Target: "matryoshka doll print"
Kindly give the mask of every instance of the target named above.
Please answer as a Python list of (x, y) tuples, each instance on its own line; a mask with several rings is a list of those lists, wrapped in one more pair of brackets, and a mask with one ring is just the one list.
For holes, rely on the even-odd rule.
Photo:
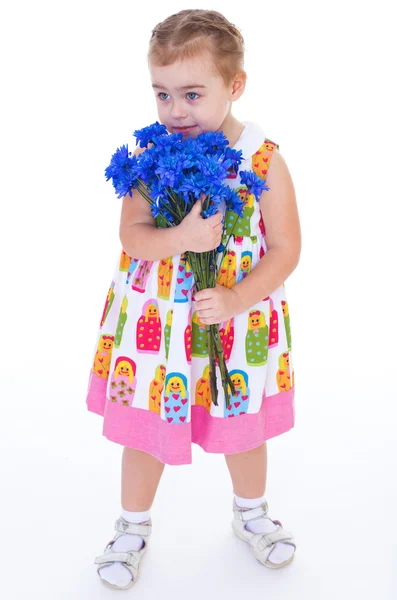
[(233, 211), (226, 210), (225, 216), (226, 234), (229, 235), (233, 233), (236, 244), (241, 245), (242, 243), (242, 237), (251, 237), (251, 218), (254, 213), (255, 196), (253, 194), (249, 194), (246, 185), (242, 187), (236, 188), (236, 190), (244, 204), (243, 216), (240, 217)]
[(189, 365), (191, 364), (192, 350), (192, 309), (190, 308), (188, 315), (188, 322), (184, 332), (184, 340), (185, 352), (186, 360)]
[(216, 282), (220, 285), (230, 288), (235, 285), (236, 281), (236, 254), (234, 250), (229, 250), (225, 255), (220, 266)]
[(182, 423), (186, 422), (188, 416), (189, 402), (188, 404), (189, 396), (187, 386), (187, 379), (183, 374), (176, 372), (171, 372), (166, 377), (164, 399), (165, 417), (168, 423)]
[(228, 407), (225, 405), (224, 417), (230, 417), (237, 416), (242, 414), (246, 414), (248, 410), (250, 397), (250, 392), (248, 382), (248, 376), (246, 372), (242, 370), (236, 369), (229, 372), (230, 377), (235, 387), (236, 395), (234, 396), (230, 394), (230, 403)]
[(192, 348), (191, 355), (194, 357), (207, 357), (208, 355), (207, 336), (206, 325), (201, 323), (198, 316), (195, 310), (192, 315), (191, 322), (192, 336)]
[(287, 301), (282, 300), (281, 302), (284, 319), (284, 322), (287, 340), (288, 348), (289, 351), (291, 351), (291, 335), (290, 320), (289, 309)]
[(123, 248), (120, 255), (119, 266), (119, 270), (127, 272), (131, 261), (131, 257), (126, 253), (124, 249)]
[(136, 346), (138, 352), (143, 353), (158, 354), (160, 350), (161, 338), (161, 322), (158, 304), (156, 299), (152, 298), (145, 302), (142, 308), (142, 316), (138, 319), (136, 329)]
[(136, 363), (130, 358), (125, 356), (121, 356), (116, 359), (113, 372), (110, 383), (109, 392), (109, 397), (112, 402), (120, 404), (124, 406), (132, 406), (134, 396), (137, 382), (136, 377)]
[(129, 266), (126, 280), (126, 284), (129, 284), (132, 276), (136, 269), (139, 263), (139, 259), (135, 258), (132, 258), (130, 263)]
[[(234, 318), (222, 323), (219, 329), (219, 334), (222, 345), (224, 356), (225, 362), (228, 362), (233, 348), (234, 338)], [(220, 364), (216, 355), (215, 359), (217, 365)]]
[(243, 280), (250, 273), (252, 264), (252, 252), (250, 251), (243, 251), (241, 255), (240, 268), (239, 274), (237, 279), (237, 283)]
[(112, 281), (109, 289), (108, 292), (103, 312), (100, 324), (101, 329), (107, 317), (114, 300), (115, 296), (114, 292), (115, 282), (116, 281)]
[(188, 262), (186, 252), (180, 256), (180, 262), (178, 268), (177, 279), (174, 298), (174, 302), (181, 303), (188, 302), (188, 293), (192, 285), (192, 272), (190, 266)]
[(266, 180), (269, 166), (270, 158), (275, 148), (279, 149), (279, 145), (276, 144), (267, 138), (265, 138), (265, 141), (259, 149), (255, 153), (252, 160), (252, 168), (255, 174), (259, 176), (262, 179)]
[(119, 347), (121, 342), (122, 337), (124, 328), (128, 317), (127, 312), (128, 301), (127, 296), (124, 296), (120, 310), (119, 317), (116, 329), (115, 339), (114, 343), (115, 347)]
[(274, 307), (274, 303), (271, 297), (268, 297), (263, 300), (269, 300), (270, 306), (270, 319), (269, 342), (269, 349), (277, 345), (279, 340), (278, 327), (278, 313)]
[(287, 352), (281, 354), (279, 358), (279, 368), (276, 375), (278, 388), (280, 392), (289, 391), (294, 384), (294, 374), (290, 367), (289, 353)]
[(167, 312), (166, 317), (166, 324), (164, 328), (164, 333), (165, 349), (166, 359), (168, 360), (169, 353), (170, 339), (171, 335), (172, 323), (173, 309), (169, 309)]
[(212, 400), (210, 385), (210, 366), (208, 363), (204, 368), (203, 372), (202, 377), (197, 380), (195, 391), (195, 405), (199, 405), (205, 407), (209, 414), (210, 412)]
[(106, 379), (108, 378), (111, 361), (114, 342), (114, 336), (104, 334), (100, 336), (97, 350), (94, 359), (93, 372), (99, 377)]
[(265, 225), (263, 219), (262, 213), (260, 213), (259, 226), (260, 232), (263, 238), (264, 236), (265, 238), (266, 232)]
[(132, 289), (141, 293), (144, 293), (146, 289), (146, 283), (154, 261), (140, 260), (137, 268), (134, 274), (131, 285)]
[(259, 366), (263, 365), (267, 362), (268, 354), (268, 326), (265, 320), (265, 316), (263, 312), (259, 310), (250, 310), (248, 317), (248, 328), (246, 336), (246, 357), (247, 363), (251, 366)]
[(170, 297), (170, 292), (173, 273), (173, 263), (172, 256), (167, 258), (159, 260), (158, 265), (158, 288), (157, 297), (168, 301)]
[(158, 414), (160, 414), (161, 406), (161, 398), (164, 387), (164, 385), (166, 374), (166, 369), (165, 365), (161, 364), (156, 368), (154, 377), (150, 384), (149, 393), (149, 410)]

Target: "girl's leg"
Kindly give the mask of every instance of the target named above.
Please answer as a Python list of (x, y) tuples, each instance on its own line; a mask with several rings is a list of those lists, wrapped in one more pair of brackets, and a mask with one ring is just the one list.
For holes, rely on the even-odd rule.
[(267, 448), (266, 443), (252, 450), (236, 454), (225, 455), (225, 459), (232, 479), (234, 493), (238, 496), (246, 498), (256, 498), (261, 497), (265, 494), (267, 473)]
[(122, 490), (121, 497), (122, 508), (129, 511), (145, 511), (151, 508), (165, 465), (155, 457), (147, 453), (128, 447), (124, 447), (122, 458)]
[[(234, 494), (239, 497), (235, 503), (241, 508), (253, 508), (260, 505), (265, 496), (267, 472), (267, 448), (266, 443), (254, 449), (249, 451), (231, 455), (225, 455), (225, 457), (232, 481)], [(294, 547), (290, 544), (282, 542), (277, 542), (267, 559), (275, 565), (281, 565), (289, 561), (294, 552)], [(261, 533), (268, 534), (276, 530), (277, 526), (269, 518), (262, 517), (246, 521), (246, 528), (254, 533)]]
[[(141, 523), (150, 519), (150, 510), (165, 466), (166, 465), (148, 453), (127, 447), (124, 447), (122, 458), (121, 511), (121, 516), (131, 523)], [(100, 569), (100, 577), (110, 583), (119, 587), (126, 587), (130, 582), (132, 576), (126, 566), (119, 562), (114, 562), (113, 564), (105, 566)], [(113, 552), (139, 551), (144, 544), (142, 536), (127, 533), (120, 536), (114, 543), (112, 548)]]

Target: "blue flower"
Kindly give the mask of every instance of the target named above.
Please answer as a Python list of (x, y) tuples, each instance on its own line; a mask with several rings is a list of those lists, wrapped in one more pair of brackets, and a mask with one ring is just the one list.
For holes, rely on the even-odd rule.
[(258, 202), (263, 191), (266, 190), (268, 191), (270, 188), (266, 186), (266, 180), (261, 179), (257, 174), (252, 171), (240, 171), (240, 175), (241, 183), (247, 186), (249, 193), (253, 194)]
[(198, 135), (196, 139), (201, 144), (209, 151), (212, 153), (216, 150), (224, 148), (228, 146), (229, 142), (225, 136), (223, 132), (205, 132)]
[(131, 197), (132, 195), (131, 190), (139, 185), (138, 178), (135, 173), (135, 169), (137, 164), (137, 158), (135, 155), (131, 156), (132, 153), (128, 151), (128, 144), (122, 146), (114, 153), (108, 166), (105, 171), (106, 180), (112, 179), (113, 185), (119, 198), (124, 197), (128, 192)]
[(241, 198), (237, 191), (228, 186), (223, 186), (222, 194), (228, 210), (235, 212), (241, 217), (243, 216), (244, 202)]
[(179, 147), (183, 138), (182, 132), (177, 134), (169, 134), (160, 136), (155, 139), (155, 145), (156, 143), (155, 151), (158, 155), (162, 155), (163, 153), (167, 153), (175, 151), (178, 151), (178, 145)]
[(233, 166), (238, 167), (241, 163), (243, 160), (242, 154), (242, 150), (237, 150), (230, 148), (226, 148), (223, 155), (223, 161), (224, 167), (227, 171), (233, 164)]
[(162, 135), (169, 135), (165, 126), (156, 121), (155, 123), (149, 126), (143, 128), (139, 130), (135, 130), (133, 134), (137, 140), (137, 144), (142, 148), (147, 147), (149, 142), (155, 142), (155, 138)]
[(202, 193), (208, 194), (208, 181), (206, 177), (201, 173), (191, 173), (185, 175), (184, 179), (175, 191), (180, 192), (191, 192), (194, 196), (195, 199), (198, 199)]

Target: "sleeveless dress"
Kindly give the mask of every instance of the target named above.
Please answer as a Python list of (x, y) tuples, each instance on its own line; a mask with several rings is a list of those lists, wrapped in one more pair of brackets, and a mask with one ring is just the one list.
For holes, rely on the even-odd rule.
[[(205, 327), (201, 325), (194, 310), (194, 277), (184, 254), (153, 261), (138, 259), (128, 256), (122, 248), (116, 263), (96, 337), (86, 400), (88, 410), (103, 417), (103, 435), (110, 441), (151, 454), (167, 465), (192, 464), (192, 442), (210, 453), (234, 454), (258, 447), (266, 440), (286, 432), (295, 425), (294, 376), (291, 351), (290, 315), (284, 284), (248, 310), (221, 324), (220, 333), (228, 369), (238, 393), (227, 408), (217, 366), (218, 407), (211, 402)], [(236, 222), (235, 235), (230, 238), (217, 280), (222, 285), (231, 287), (249, 274), (266, 252), (266, 225), (261, 217), (260, 205), (241, 183), (239, 176), (230, 170), (226, 183), (233, 188), (237, 188), (245, 202), (244, 215)], [(240, 170), (252, 170), (265, 180), (273, 151), (278, 145), (266, 138), (260, 126), (253, 121), (244, 121), (245, 128), (233, 149), (242, 150), (243, 159)], [(227, 210), (225, 217), (227, 238), (237, 215)]]

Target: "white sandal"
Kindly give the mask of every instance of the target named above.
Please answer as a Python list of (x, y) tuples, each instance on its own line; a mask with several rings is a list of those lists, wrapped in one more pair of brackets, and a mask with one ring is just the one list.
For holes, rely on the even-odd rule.
[[(107, 545), (102, 555), (95, 558), (94, 563), (100, 565), (97, 570), (99, 576), (104, 584), (112, 588), (121, 590), (128, 589), (134, 585), (139, 577), (139, 573), (141, 560), (148, 547), (149, 538), (152, 528), (152, 523), (151, 519), (139, 524), (131, 523), (121, 517), (115, 521), (115, 527), (116, 533), (111, 541)], [(100, 570), (103, 566), (112, 564), (117, 561), (122, 563), (130, 571), (132, 578), (128, 585), (123, 587), (112, 584), (101, 577)], [(110, 550), (116, 540), (125, 533), (138, 535), (143, 538), (144, 544), (142, 548), (138, 551), (133, 550), (122, 552), (115, 552)]]
[[(259, 507), (252, 509), (247, 509), (238, 507), (233, 497), (233, 507), (234, 517), (232, 523), (232, 529), (236, 536), (245, 541), (248, 542), (254, 555), (260, 563), (270, 568), (281, 568), (291, 563), (295, 555), (295, 551), (289, 559), (279, 564), (273, 563), (267, 559), (274, 548), (277, 542), (286, 542), (296, 548), (292, 534), (284, 530), (280, 521), (270, 519), (267, 515), (268, 511), (268, 505), (266, 499)], [(266, 534), (261, 533), (257, 534), (250, 531), (246, 528), (246, 522), (251, 519), (262, 516), (270, 520), (278, 527), (276, 531)]]

